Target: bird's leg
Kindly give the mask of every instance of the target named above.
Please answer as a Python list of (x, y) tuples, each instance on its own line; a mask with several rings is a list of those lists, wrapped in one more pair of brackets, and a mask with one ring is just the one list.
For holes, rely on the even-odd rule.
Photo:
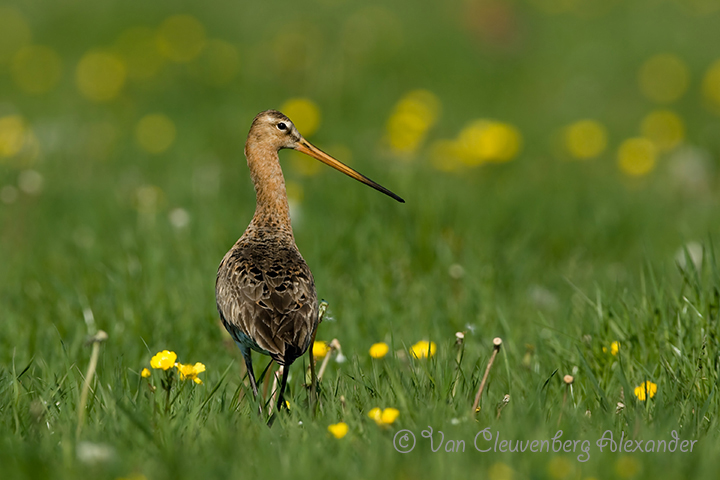
[(250, 381), (253, 392), (255, 399), (258, 395), (258, 391), (253, 369), (252, 364), (251, 353), (249, 349), (243, 349), (242, 352), (245, 361), (246, 367)]
[(317, 378), (315, 368), (315, 359), (313, 353), (313, 344), (314, 346), (317, 330), (313, 331), (312, 340), (310, 344), (309, 353), (309, 357), (311, 376), (311, 382), (309, 400), (310, 406), (312, 411), (314, 412), (314, 408), (317, 401)]
[[(245, 360), (246, 368), (253, 392), (255, 401), (257, 401), (258, 391), (253, 369), (252, 365), (251, 350), (241, 346), (241, 351)], [(262, 404), (258, 402), (258, 412), (262, 417)]]
[(286, 386), (289, 370), (289, 365), (285, 365), (283, 368), (281, 385), (280, 388), (278, 401), (277, 406), (278, 413), (284, 405), (285, 407), (284, 393)]

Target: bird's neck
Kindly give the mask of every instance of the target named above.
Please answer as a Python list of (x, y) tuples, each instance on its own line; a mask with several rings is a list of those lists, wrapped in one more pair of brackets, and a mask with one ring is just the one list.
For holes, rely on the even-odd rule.
[(284, 178), (280, 166), (277, 150), (265, 148), (261, 145), (248, 142), (245, 148), (245, 152), (256, 194), (256, 209), (250, 226), (256, 229), (270, 229), (280, 234), (292, 236), (292, 231), (289, 212), (289, 208)]

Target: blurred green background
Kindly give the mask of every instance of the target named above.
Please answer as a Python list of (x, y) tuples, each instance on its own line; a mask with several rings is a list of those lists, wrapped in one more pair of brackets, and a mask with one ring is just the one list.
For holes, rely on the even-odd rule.
[[(132, 470), (120, 464), (91, 472), (111, 479), (133, 470), (153, 478), (203, 471), (166, 450), (160, 462), (135, 453), (132, 422), (107, 405), (138, 388), (138, 373), (157, 350), (171, 349), (184, 361), (206, 363), (208, 391), (234, 358), (235, 364), (221, 390), (231, 396), (240, 383), (239, 355), (219, 326), (214, 300), (214, 277), (218, 262), (251, 220), (255, 199), (242, 150), (252, 117), (269, 107), (285, 112), (312, 143), (406, 198), (403, 206), (295, 152), (281, 152), (297, 243), (315, 276), (319, 296), (330, 302), (331, 319), (320, 326), (318, 339), (338, 338), (359, 372), (369, 372), (368, 347), (383, 340), (398, 351), (426, 338), (438, 342), (438, 355), (452, 378), (454, 332), (465, 331), (468, 363), (462, 401), (441, 408), (463, 410), (476, 390), (494, 335), (505, 339), (503, 380), (490, 388), (491, 406), (511, 390), (517, 418), (539, 430), (555, 414), (533, 403), (538, 389), (557, 368), (560, 376), (591, 366), (613, 405), (629, 396), (606, 349), (619, 340), (630, 384), (652, 378), (665, 393), (663, 415), (638, 405), (639, 423), (676, 426), (694, 415), (717, 412), (713, 386), (717, 376), (717, 274), (710, 253), (720, 233), (718, 166), (720, 147), (720, 1), (711, 0), (485, 0), (354, 2), (339, 0), (248, 2), (26, 0), (0, 3), (0, 347), (3, 388), (3, 443), (18, 477), (71, 477), (88, 473), (49, 433), (33, 433), (33, 402), (57, 401), (57, 412), (46, 412), (49, 429), (72, 440), (77, 396), (89, 356), (85, 337), (99, 327), (110, 334), (98, 367), (99, 387), (113, 385), (88, 422), (88, 436), (104, 442), (102, 415), (118, 415), (118, 457), (136, 459)], [(480, 469), (466, 458), (462, 466), (406, 462), (386, 454), (378, 465), (404, 479), (452, 470), (460, 475)], [(418, 394), (401, 409), (399, 420), (418, 425), (451, 420), (429, 407), (445, 400)], [(337, 458), (355, 465), (352, 477), (374, 472), (360, 468), (390, 440), (377, 434), (356, 453), (346, 449)], [(578, 380), (573, 419), (599, 407), (597, 391), (588, 377)], [(544, 457), (516, 469), (527, 476), (558, 478), (582, 473), (545, 466)], [(201, 438), (216, 466), (213, 440), (226, 448), (238, 440), (218, 422)], [(351, 416), (333, 395), (315, 433), (324, 435), (326, 424)], [(660, 474), (676, 462), (635, 465), (625, 477)], [(690, 315), (685, 299), (700, 314), (702, 326), (680, 328), (679, 315)], [(711, 453), (700, 467), (678, 466), (679, 476), (715, 471)], [(674, 371), (663, 363), (672, 346), (688, 353)], [(614, 461), (581, 471), (624, 476)], [(716, 419), (694, 422), (694, 434), (719, 431)], [(697, 269), (696, 298), (687, 293), (689, 263)], [(497, 480), (513, 476), (488, 460), (489, 475)], [(375, 405), (357, 399), (357, 423)], [(240, 457), (272, 460), (277, 452), (260, 450)], [(271, 442), (251, 417), (242, 427)], [(298, 365), (293, 400), (305, 398)], [(337, 393), (349, 381), (334, 362)], [(578, 344), (597, 357), (585, 365), (578, 354)], [(697, 376), (695, 353), (709, 369)], [(321, 463), (318, 471), (339, 474), (337, 468)], [(367, 440), (362, 428), (351, 422), (351, 431)], [(552, 398), (560, 403), (563, 390), (557, 384)], [(223, 403), (217, 415), (232, 416)], [(402, 398), (393, 386), (387, 398)]]

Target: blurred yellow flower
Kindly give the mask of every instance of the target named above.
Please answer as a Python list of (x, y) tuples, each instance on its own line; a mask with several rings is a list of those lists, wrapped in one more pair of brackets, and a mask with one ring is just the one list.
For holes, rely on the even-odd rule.
[(385, 424), (392, 424), (396, 420), (399, 415), (399, 410), (392, 408), (385, 408), (382, 413), (381, 417), (381, 421)]
[(86, 98), (96, 102), (106, 102), (117, 97), (125, 84), (126, 76), (126, 66), (122, 60), (114, 54), (98, 51), (92, 51), (85, 54), (81, 59), (76, 70), (76, 83), (79, 90)]
[(657, 391), (657, 384), (650, 381), (646, 381), (639, 386), (634, 389), (634, 393), (638, 400), (642, 401), (646, 401), (646, 391), (649, 398), (653, 398)]
[(329, 425), (328, 430), (335, 438), (340, 439), (344, 437), (348, 433), (348, 429), (349, 429), (347, 424), (343, 422), (338, 423)]
[(667, 103), (672, 102), (680, 98), (685, 92), (689, 83), (689, 72), (688, 68), (682, 59), (672, 54), (659, 54), (650, 58), (644, 62), (639, 71), (638, 79), (641, 91), (648, 99), (660, 103)]
[(132, 27), (122, 32), (115, 43), (115, 49), (125, 62), (127, 69), (127, 77), (134, 80), (146, 80), (155, 76), (160, 70), (166, 62), (165, 58), (161, 55), (157, 47), (156, 37), (156, 33), (152, 28), (139, 26), (141, 27)]
[(390, 147), (395, 153), (406, 155), (415, 152), (425, 137), (428, 131), (436, 122), (440, 112), (440, 101), (432, 92), (425, 90), (414, 90), (405, 95), (395, 106), (386, 126), (387, 136)]
[(679, 145), (684, 139), (684, 127), (682, 119), (672, 111), (666, 110), (657, 110), (650, 113), (642, 120), (641, 127), (641, 133), (655, 144), (656, 148), (660, 151), (668, 151), (673, 149)]
[(718, 59), (710, 66), (703, 79), (702, 87), (703, 95), (711, 108), (717, 113), (720, 113), (720, 59)]
[(26, 126), (22, 117), (18, 115), (11, 115), (0, 117), (0, 158), (7, 157), (12, 157), (22, 150), (25, 142)]
[(607, 135), (605, 127), (600, 123), (594, 120), (587, 119), (578, 121), (566, 127), (564, 133), (564, 139), (565, 147), (572, 157), (579, 159), (587, 159), (596, 157), (604, 151), (607, 145)]
[(378, 359), (383, 357), (389, 352), (389, 346), (383, 342), (373, 344), (369, 350), (370, 357)]
[(0, 64), (7, 62), (19, 49), (30, 43), (32, 34), (25, 18), (20, 11), (13, 7), (2, 5), (0, 8)]
[(312, 351), (315, 358), (323, 358), (329, 353), (331, 349), (328, 343), (324, 341), (315, 341), (313, 345)]
[(165, 115), (157, 113), (158, 114), (149, 114), (140, 119), (135, 129), (135, 138), (141, 149), (149, 153), (158, 154), (165, 152), (174, 143), (176, 136), (176, 129), (175, 125), (171, 119)]
[(611, 348), (610, 350), (612, 355), (614, 355), (614, 356), (618, 354), (620, 346), (620, 343), (617, 341), (613, 341), (611, 344)]
[(489, 480), (512, 480), (514, 475), (513, 469), (509, 466), (501, 462), (496, 462), (488, 468), (488, 476)]
[(151, 373), (149, 369), (147, 368), (143, 368), (141, 372), (141, 376), (142, 378), (146, 378), (150, 377)]
[(388, 408), (382, 409), (375, 407), (368, 412), (368, 417), (374, 420), (378, 425), (383, 426), (387, 426), (391, 424), (396, 420), (399, 415), (399, 410), (392, 408)]
[(307, 98), (291, 98), (282, 105), (280, 110), (294, 123), (300, 133), (305, 137), (309, 137), (315, 133), (320, 125), (321, 117), (319, 108), (315, 102)]
[(632, 176), (640, 176), (645, 175), (654, 169), (657, 159), (657, 154), (655, 145), (649, 140), (645, 138), (632, 138), (624, 141), (620, 146), (618, 152), (618, 163), (621, 170), (626, 174)]
[(187, 365), (179, 363), (175, 365), (179, 371), (181, 380), (192, 380), (198, 384), (202, 384), (202, 380), (196, 377), (199, 373), (205, 372), (206, 368), (204, 364), (198, 362), (193, 365)]
[(157, 353), (151, 360), (151, 368), (158, 369), (167, 370), (173, 367), (177, 359), (177, 355), (171, 351), (165, 350)]
[(522, 141), (519, 131), (512, 125), (491, 120), (480, 119), (472, 122), (459, 133), (458, 141), (461, 157), (468, 166), (475, 166), (487, 162), (503, 162), (511, 160), (519, 153)]
[(558, 480), (562, 480), (570, 476), (574, 469), (572, 464), (567, 458), (558, 456), (551, 458), (548, 462), (547, 467), (547, 471), (551, 478)]
[(158, 48), (161, 53), (172, 61), (181, 63), (188, 62), (196, 58), (202, 51), (206, 43), (205, 26), (191, 15), (179, 14), (168, 18), (158, 27), (157, 42)]
[(635, 458), (631, 456), (627, 455), (623, 455), (616, 461), (615, 466), (615, 471), (619, 478), (634, 478), (640, 471), (641, 467), (641, 463)]
[(29, 94), (40, 94), (48, 92), (56, 86), (60, 79), (62, 74), (62, 62), (60, 56), (51, 48), (44, 46), (35, 45), (21, 48), (13, 57), (11, 67), (11, 71), (13, 79), (20, 89)]
[(430, 357), (434, 355), (436, 351), (436, 346), (435, 342), (429, 342), (425, 340), (422, 340), (413, 345), (410, 349), (411, 355), (415, 358), (423, 358)]

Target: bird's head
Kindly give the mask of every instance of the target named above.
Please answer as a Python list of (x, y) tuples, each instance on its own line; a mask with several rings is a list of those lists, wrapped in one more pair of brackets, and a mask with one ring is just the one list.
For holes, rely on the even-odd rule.
[(302, 152), (389, 196), (404, 204), (404, 200), (389, 190), (366, 177), (314, 146), (303, 137), (289, 118), (277, 110), (266, 110), (255, 117), (248, 135), (248, 145), (252, 144), (276, 151), (283, 149), (292, 149)]

